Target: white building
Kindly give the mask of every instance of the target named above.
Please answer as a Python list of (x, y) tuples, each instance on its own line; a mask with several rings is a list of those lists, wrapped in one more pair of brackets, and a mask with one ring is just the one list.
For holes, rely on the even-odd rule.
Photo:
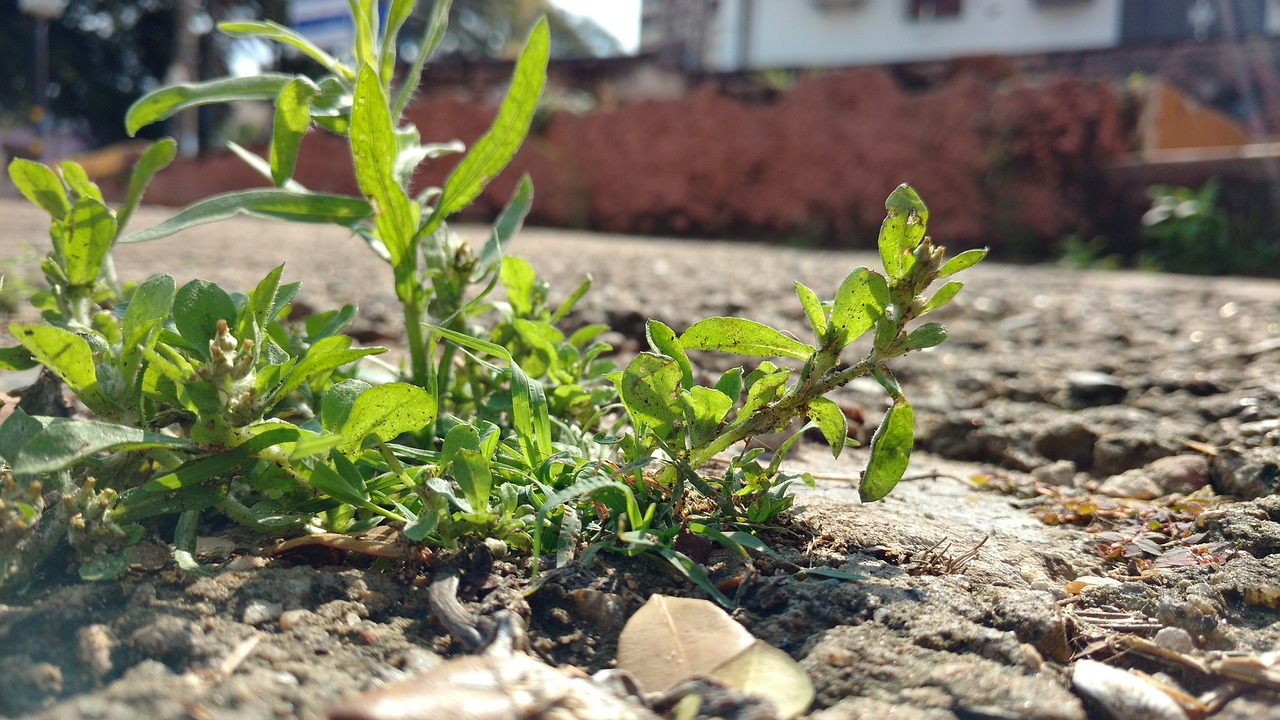
[[(1280, 34), (1280, 3), (1275, 0), (645, 0), (645, 38), (650, 50), (682, 45), (680, 56), (700, 58), (701, 68), (719, 71), (884, 64), (925, 61), (969, 55), (1015, 55), (1102, 49), (1125, 45), (1193, 39), (1207, 40), (1240, 34)], [(703, 2), (710, 18), (709, 28), (695, 36), (674, 38), (658, 29), (665, 16), (678, 10), (687, 14), (689, 2)]]

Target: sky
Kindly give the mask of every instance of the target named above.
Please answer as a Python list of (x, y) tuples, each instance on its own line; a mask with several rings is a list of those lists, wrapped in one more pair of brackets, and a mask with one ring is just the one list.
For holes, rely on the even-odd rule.
[(552, 0), (553, 4), (567, 12), (590, 18), (618, 39), (625, 52), (634, 53), (639, 48), (640, 0)]

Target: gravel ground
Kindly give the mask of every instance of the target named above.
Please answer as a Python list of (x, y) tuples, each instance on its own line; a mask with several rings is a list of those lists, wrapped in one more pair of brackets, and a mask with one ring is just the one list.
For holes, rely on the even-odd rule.
[[(1085, 272), (984, 263), (966, 274), (967, 288), (940, 316), (952, 338), (938, 349), (902, 358), (895, 368), (916, 408), (920, 436), (909, 477), (885, 502), (862, 506), (851, 488), (862, 457), (854, 451), (835, 461), (819, 446), (803, 446), (792, 464), (819, 474), (818, 487), (798, 492), (796, 523), (808, 536), (776, 544), (792, 559), (863, 573), (861, 582), (800, 580), (766, 561), (741, 589), (737, 617), (757, 636), (797, 657), (818, 688), (815, 718), (1103, 718), (1116, 700), (1141, 702), (1154, 686), (1133, 671), (1100, 680), (1086, 658), (1149, 674), (1185, 694), (1187, 709), (1121, 711), (1117, 717), (1280, 718), (1274, 662), (1280, 623), (1280, 285), (1274, 281)], [(0, 605), (0, 716), (55, 718), (320, 718), (344, 697), (426, 669), (460, 650), (430, 609), (422, 581), (312, 557), (267, 559), (254, 554), (256, 540), (232, 534), (219, 539), (213, 577), (187, 578), (160, 562), (113, 583), (86, 585), (55, 578)], [(791, 285), (798, 279), (828, 297), (852, 267), (878, 264), (870, 254), (802, 251), (757, 245), (664, 240), (528, 229), (512, 245), (562, 294), (589, 272), (596, 282), (572, 321), (610, 323), (619, 348), (634, 351), (648, 316), (679, 328), (709, 315), (742, 315), (800, 333), (805, 324)], [(286, 280), (303, 280), (300, 302), (316, 310), (356, 301), (362, 313), (355, 330), (364, 342), (394, 342), (400, 331), (388, 271), (360, 242), (333, 228), (292, 226), (244, 219), (201, 228), (162, 242), (117, 250), (119, 275), (136, 280), (157, 269), (246, 291), (271, 267), (286, 262)], [(653, 567), (623, 563), (562, 570), (526, 597), (520, 567), (480, 557), (464, 574), (458, 597), (483, 617), (505, 606), (527, 618), (536, 656), (592, 671), (611, 666), (619, 622), (652, 592), (695, 594)], [(47, 238), (41, 216), (17, 202), (0, 201), (0, 257), (18, 259)], [(854, 383), (837, 397), (875, 424), (885, 401), (873, 383)], [(586, 591), (612, 599), (608, 613), (582, 600)], [(724, 717), (768, 717), (748, 703)], [(155, 223), (165, 211), (145, 209), (137, 226)], [(465, 236), (484, 238), (483, 228), (460, 228)]]

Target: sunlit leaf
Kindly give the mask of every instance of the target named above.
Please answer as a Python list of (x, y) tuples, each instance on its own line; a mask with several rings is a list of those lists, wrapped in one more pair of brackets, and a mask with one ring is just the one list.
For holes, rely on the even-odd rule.
[(373, 209), (366, 201), (356, 198), (316, 193), (305, 193), (277, 188), (238, 191), (214, 196), (188, 206), (172, 217), (154, 226), (121, 238), (120, 243), (142, 242), (163, 238), (195, 226), (224, 220), (240, 214), (299, 222), (352, 224), (371, 214)]
[(289, 75), (267, 73), (253, 76), (224, 78), (200, 83), (175, 85), (162, 88), (146, 95), (134, 102), (127, 111), (125, 121), (127, 133), (132, 138), (143, 126), (165, 119), (182, 110), (206, 104), (248, 100), (272, 100), (296, 77)]
[(879, 232), (878, 245), (881, 257), (889, 279), (895, 282), (906, 276), (914, 266), (915, 260), (912, 251), (919, 245), (925, 234), (929, 211), (916, 192), (905, 183), (894, 190), (887, 199), (885, 205), (887, 214)]
[(905, 400), (899, 399), (890, 407), (870, 442), (870, 457), (859, 486), (859, 494), (862, 502), (872, 502), (883, 498), (889, 493), (902, 477), (909, 463), (914, 440), (913, 407)]
[(277, 187), (283, 187), (293, 174), (299, 148), (310, 123), (310, 100), (320, 89), (303, 77), (290, 82), (275, 100), (276, 110), (273, 121), (273, 130), (269, 156), (272, 180)]
[(812, 703), (816, 695), (814, 687), (805, 669), (785, 652), (757, 639), (749, 646), (713, 671), (712, 676), (749, 695), (768, 699), (776, 710), (779, 720), (790, 720), (803, 714)]
[(750, 633), (724, 611), (707, 600), (672, 597), (654, 593), (628, 620), (618, 639), (617, 666), (634, 676), (646, 692), (662, 692), (691, 677), (710, 674), (755, 642)]
[(15, 186), (28, 200), (45, 210), (54, 220), (62, 220), (70, 210), (71, 205), (62, 182), (53, 170), (41, 163), (21, 158), (14, 158), (10, 163), (8, 169), (10, 177)]
[(838, 457), (844, 447), (847, 434), (847, 420), (837, 404), (828, 398), (818, 397), (808, 403), (807, 415), (818, 427), (832, 450), (833, 457)]
[(218, 30), (226, 35), (257, 37), (287, 44), (309, 56), (333, 75), (349, 80), (355, 77), (351, 70), (304, 36), (294, 30), (269, 21), (242, 21), (240, 22), (223, 22), (218, 24)]
[(988, 252), (987, 248), (973, 249), (962, 252), (953, 257), (944, 263), (938, 274), (939, 278), (947, 277), (970, 267), (976, 264), (987, 256)]
[(435, 420), (437, 408), (435, 399), (422, 388), (404, 383), (389, 383), (384, 385), (371, 387), (356, 398), (341, 429), (344, 440), (338, 449), (345, 455), (352, 455), (359, 450), (365, 438), (371, 434), (385, 442), (402, 433), (420, 430)]
[(687, 349), (711, 350), (757, 357), (785, 357), (801, 360), (809, 359), (815, 349), (766, 325), (748, 319), (732, 317), (714, 317), (697, 321), (680, 336), (680, 344)]

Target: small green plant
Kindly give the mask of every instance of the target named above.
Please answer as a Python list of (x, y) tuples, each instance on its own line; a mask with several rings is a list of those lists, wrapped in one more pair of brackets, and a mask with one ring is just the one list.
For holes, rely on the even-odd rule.
[(1218, 181), (1210, 181), (1197, 190), (1188, 187), (1156, 185), (1149, 190), (1153, 205), (1142, 217), (1142, 237), (1146, 246), (1138, 258), (1139, 265), (1165, 271), (1195, 274), (1257, 274), (1259, 270), (1273, 268), (1280, 257), (1280, 252), (1264, 233), (1250, 230), (1234, 220), (1219, 204), (1220, 187)]
[[(14, 161), (9, 172), (21, 191), (51, 216), (53, 247), (42, 267), (50, 289), (32, 296), (45, 322), (9, 327), (21, 345), (0, 351), (0, 368), (44, 367), (74, 392), (93, 417), (73, 420), (13, 413), (0, 429), (0, 587), (18, 584), (65, 539), (76, 549), (84, 578), (110, 578), (126, 570), (128, 548), (172, 514), (177, 565), (195, 573), (194, 544), (201, 518), (214, 511), (266, 535), (357, 532), (391, 522), (411, 541), (447, 551), (486, 541), (538, 556), (553, 546), (559, 565), (582, 549), (661, 558), (726, 604), (698, 564), (675, 548), (678, 536), (694, 534), (742, 554), (769, 549), (751, 533), (769, 526), (789, 507), (788, 486), (810, 477), (782, 472), (781, 463), (799, 432), (769, 458), (747, 441), (806, 418), (838, 455), (848, 443), (844, 416), (826, 394), (860, 376), (874, 376), (891, 400), (859, 486), (863, 500), (882, 499), (900, 479), (910, 458), (914, 433), (913, 410), (888, 366), (895, 358), (945, 341), (942, 324), (915, 321), (952, 300), (963, 285), (947, 278), (982, 260), (984, 249), (946, 258), (925, 234), (929, 211), (905, 184), (890, 194), (878, 242), (884, 273), (855, 268), (827, 302), (799, 282), (796, 291), (814, 338), (808, 343), (746, 318), (703, 319), (680, 332), (653, 320), (647, 326), (649, 348), (618, 370), (596, 325), (567, 334), (558, 327), (591, 285), (587, 278), (557, 306), (527, 261), (504, 255), (532, 202), (532, 184), (525, 177), (479, 251), (448, 229), (447, 219), (470, 203), (515, 154), (530, 126), (545, 79), (549, 39), (545, 20), (534, 26), (493, 125), (468, 151), (458, 143), (426, 144), (402, 116), (425, 59), (444, 31), (449, 2), (437, 2), (417, 60), (395, 90), (395, 38), (413, 1), (392, 1), (384, 28), (372, 0), (352, 3), (357, 32), (354, 64), (343, 64), (285, 28), (269, 23), (224, 23), (222, 31), (279, 41), (304, 51), (328, 72), (321, 80), (271, 74), (162, 89), (136, 102), (125, 120), (130, 132), (195, 105), (242, 99), (272, 99), (277, 109), (268, 159), (236, 149), (276, 185), (200, 200), (159, 225), (128, 235), (121, 233), (151, 176), (173, 157), (172, 140), (152, 145), (136, 167), (125, 207), (113, 212), (79, 167)], [(371, 384), (357, 364), (382, 348), (356, 348), (341, 332), (357, 312), (351, 306), (291, 322), (288, 305), (298, 290), (279, 266), (242, 294), (197, 279), (180, 287), (160, 273), (136, 284), (117, 282), (109, 258), (114, 243), (153, 240), (239, 213), (345, 226), (391, 266), (405, 321), (409, 363), (395, 383)], [(301, 138), (313, 126), (348, 139), (360, 196), (312, 193), (291, 178)], [(712, 385), (698, 385), (688, 351), (728, 352), (759, 364), (727, 371)], [(420, 162), (464, 153), (443, 186), (412, 193), (409, 182)], [(864, 334), (866, 353), (850, 366), (842, 358)]]

